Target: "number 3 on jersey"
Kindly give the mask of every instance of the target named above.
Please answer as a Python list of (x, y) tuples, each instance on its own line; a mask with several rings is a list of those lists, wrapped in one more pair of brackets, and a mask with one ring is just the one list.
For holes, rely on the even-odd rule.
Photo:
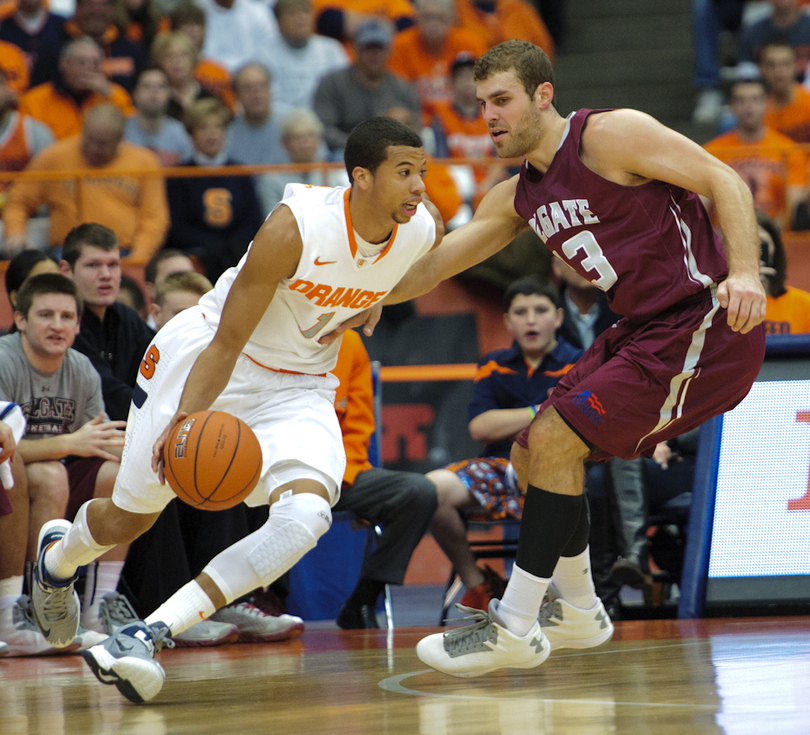
[(150, 346), (140, 366), (140, 373), (145, 379), (149, 380), (154, 376), (156, 368), (160, 358), (160, 354), (159, 351), (155, 345), (150, 345)]
[(617, 282), (617, 274), (605, 256), (594, 236), (590, 231), (584, 230), (562, 244), (561, 249), (563, 254), (571, 261), (579, 250), (583, 250), (585, 255), (581, 262), (582, 268), (587, 271), (596, 271), (599, 277), (590, 279), (601, 290), (606, 291)]

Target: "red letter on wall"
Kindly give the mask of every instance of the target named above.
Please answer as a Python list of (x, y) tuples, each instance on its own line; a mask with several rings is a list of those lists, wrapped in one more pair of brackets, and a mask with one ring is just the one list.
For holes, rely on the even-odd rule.
[[(788, 501), (788, 510), (810, 510), (810, 476), (809, 474), (807, 490), (804, 496), (800, 498)], [(797, 411), (796, 421), (810, 424), (810, 410), (806, 411)]]
[(434, 410), (429, 404), (400, 404), (398, 405), (384, 405), (383, 410), (383, 418), (382, 457), (384, 462), (393, 462), (403, 459), (414, 462), (426, 460), (427, 454), (427, 439), (424, 429), (434, 421)]

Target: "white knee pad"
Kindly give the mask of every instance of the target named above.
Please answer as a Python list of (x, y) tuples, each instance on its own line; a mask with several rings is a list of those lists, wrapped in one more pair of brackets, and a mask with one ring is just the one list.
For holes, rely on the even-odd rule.
[[(88, 524), (87, 517), (88, 505), (94, 501), (90, 500), (82, 505), (77, 512), (72, 525), (63, 538), (61, 547), (64, 559), (76, 567), (87, 565), (114, 547), (114, 545), (106, 546), (100, 545), (93, 537)], [(46, 568), (50, 569), (46, 556)]]
[(269, 585), (290, 568), (317, 544), (317, 539), (331, 527), (331, 510), (328, 502), (322, 497), (309, 493), (300, 493), (283, 498), (271, 506), (268, 520), (260, 529), (241, 540), (215, 557), (203, 571), (214, 580), (229, 602), (261, 586)]

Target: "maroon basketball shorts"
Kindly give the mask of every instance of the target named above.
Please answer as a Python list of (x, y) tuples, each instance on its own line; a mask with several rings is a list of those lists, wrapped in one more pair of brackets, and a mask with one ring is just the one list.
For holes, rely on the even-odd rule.
[[(588, 459), (605, 460), (614, 456), (629, 459), (642, 455), (650, 457), (657, 443), (684, 433), (737, 405), (747, 394), (760, 369), (764, 356), (764, 331), (760, 326), (746, 334), (734, 333), (727, 324), (727, 313), (708, 292), (704, 298), (700, 298), (641, 323), (623, 319), (601, 334), (575, 365), (559, 382), (542, 409), (553, 406), (564, 420), (594, 451)], [(528, 428), (518, 439), (520, 446), (527, 447)]]
[(69, 489), (69, 498), (65, 518), (72, 521), (81, 506), (94, 497), (96, 479), (100, 469), (106, 460), (100, 457), (82, 457), (74, 460), (66, 465)]

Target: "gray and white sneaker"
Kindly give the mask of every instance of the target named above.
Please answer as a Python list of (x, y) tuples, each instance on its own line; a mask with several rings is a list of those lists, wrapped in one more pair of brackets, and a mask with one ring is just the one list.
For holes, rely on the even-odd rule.
[(525, 636), (517, 636), (509, 631), (498, 613), (499, 600), (493, 599), (489, 604), (488, 613), (457, 604), (456, 608), (468, 615), (463, 619), (476, 621), (471, 625), (428, 636), (417, 643), (416, 652), (420, 660), (438, 671), (460, 677), (476, 677), (504, 667), (525, 669), (539, 666), (548, 658), (551, 648), (537, 620)]
[(78, 648), (78, 642), (74, 641), (69, 647), (58, 649), (51, 646), (45, 639), (39, 630), (33, 618), (33, 610), (30, 598), (26, 595), (20, 595), (11, 605), (0, 610), (0, 636), (7, 646), (6, 656), (38, 656), (72, 652)]
[(552, 651), (565, 648), (584, 649), (600, 645), (610, 640), (614, 631), (614, 627), (601, 601), (588, 610), (576, 607), (560, 597), (546, 602), (542, 605), (538, 618), (539, 625), (550, 643)]
[(102, 642), (81, 654), (90, 667), (97, 679), (104, 684), (114, 684), (123, 695), (132, 702), (139, 704), (150, 700), (159, 693), (165, 680), (165, 670), (153, 657), (165, 646), (174, 647), (169, 628), (162, 623), (147, 625), (143, 620), (136, 620)]
[(99, 604), (99, 617), (102, 629), (108, 635), (112, 635), (122, 628), (138, 620), (138, 617), (127, 598), (123, 595), (114, 591), (105, 594)]
[(44, 562), (45, 553), (50, 546), (60, 540), (70, 528), (72, 523), (61, 519), (55, 519), (45, 523), (40, 530), (38, 544), (38, 556), (34, 566), (33, 582), (31, 592), (34, 619), (40, 631), (49, 644), (56, 648), (64, 648), (73, 644), (79, 630), (80, 606), (79, 598), (74, 588), (77, 575), (67, 580), (54, 580), (47, 572)]
[(106, 634), (100, 633), (94, 630), (88, 629), (80, 625), (75, 639), (73, 643), (77, 652), (81, 652), (101, 643), (108, 637)]
[(300, 617), (286, 614), (276, 616), (268, 614), (247, 601), (226, 606), (216, 611), (209, 619), (217, 622), (234, 624), (239, 630), (239, 642), (269, 642), (285, 640), (300, 635), (304, 629), (304, 622)]
[(235, 624), (207, 620), (202, 620), (181, 633), (172, 637), (177, 647), (201, 647), (214, 646), (238, 642), (240, 635), (239, 628)]

